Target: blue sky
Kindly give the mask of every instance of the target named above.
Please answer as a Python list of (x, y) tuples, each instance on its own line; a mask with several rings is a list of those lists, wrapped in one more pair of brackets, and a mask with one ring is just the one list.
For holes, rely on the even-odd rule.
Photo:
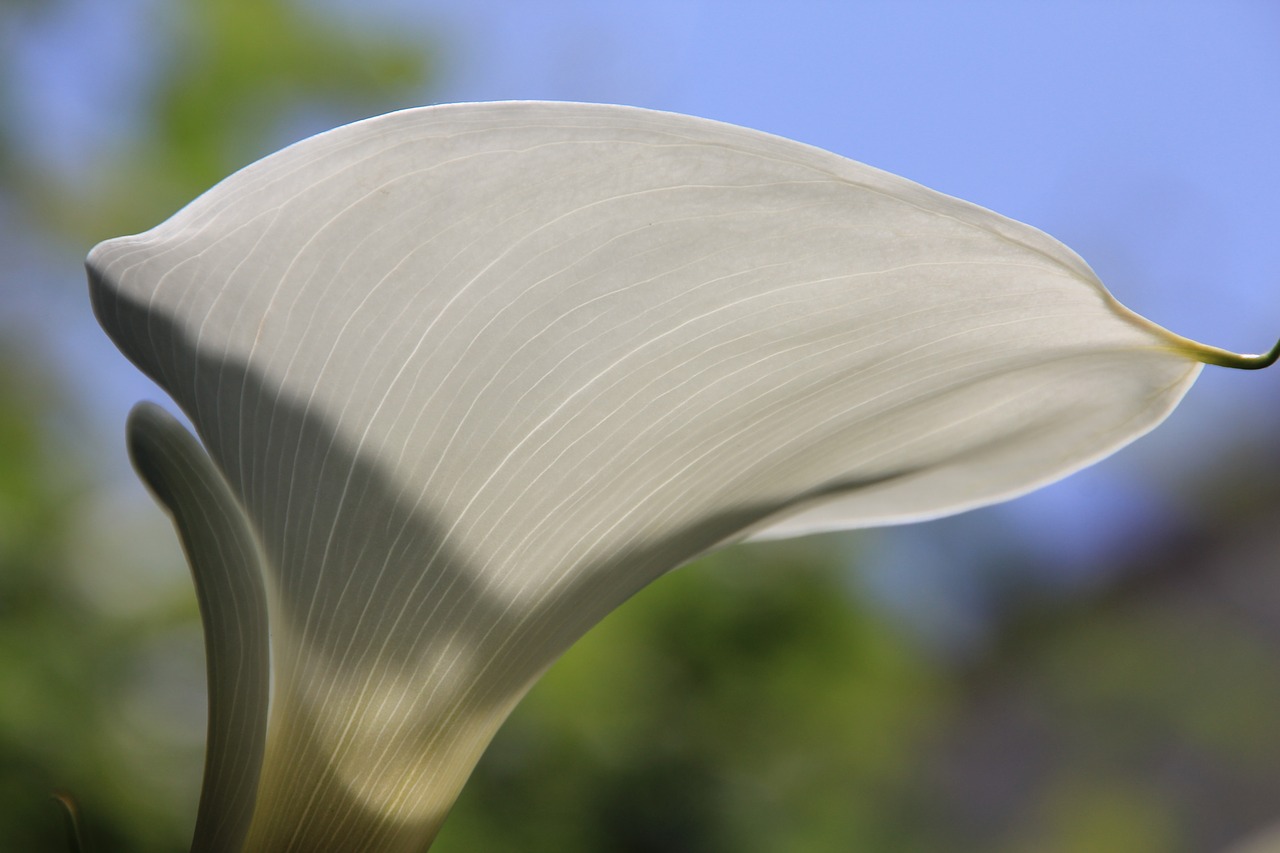
[[(421, 102), (526, 98), (609, 101), (696, 114), (766, 130), (836, 151), (1038, 226), (1075, 248), (1125, 304), (1182, 334), (1243, 352), (1265, 349), (1280, 335), (1280, 168), (1274, 156), (1280, 135), (1280, 5), (1273, 2), (874, 2), (654, 2), (475, 0), (324, 0), (323, 6), (355, 26), (392, 26), (440, 49), (440, 75)], [(1280, 376), (1208, 371), (1170, 423), (1111, 462), (1010, 506), (876, 538), (868, 583), (889, 601), (936, 602), (939, 619), (963, 623), (965, 581), (1005, 542), (1042, 554), (1062, 572), (1087, 574), (1100, 555), (1191, 510), (1188, 482), (1234, 444), (1253, 441), (1277, 454)], [(127, 128), (138, 81), (164, 48), (148, 43), (147, 17), (164, 12), (163, 0), (69, 0), (62, 14), (47, 17), (13, 44), (6, 73), (23, 75), (14, 103), (49, 166), (77, 174)], [(33, 307), (11, 282), (0, 289), (8, 311), (45, 324), (115, 447), (126, 409), (140, 396), (157, 396), (93, 329), (84, 304), (78, 264), (49, 251), (24, 257), (35, 281), (60, 294)]]

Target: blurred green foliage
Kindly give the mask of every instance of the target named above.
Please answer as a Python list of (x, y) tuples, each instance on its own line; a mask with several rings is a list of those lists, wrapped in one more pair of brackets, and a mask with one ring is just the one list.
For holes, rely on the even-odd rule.
[(790, 546), (752, 546), (721, 553), (660, 580), (603, 622), (545, 676), (498, 738), (460, 800), (434, 850), (616, 850), (631, 853), (734, 851), (904, 849), (903, 814), (923, 741), (947, 705), (949, 687), (901, 634), (851, 598), (834, 554), (818, 540)]
[[(1280, 503), (1276, 458), (1245, 454), (1247, 464), (1205, 487), (1206, 525), (1191, 536), (1153, 543), (1132, 563), (1097, 574), (1139, 580), (1083, 600), (1042, 602), (998, 614), (989, 654), (963, 664), (927, 651), (913, 632), (861, 601), (850, 578), (847, 546), (832, 539), (733, 549), (662, 579), (603, 623), (549, 672), (503, 729), (467, 787), (436, 846), (439, 851), (750, 853), (754, 851), (993, 851), (1007, 853), (1210, 853), (1280, 814), (1280, 631), (1280, 588), (1273, 582)], [(185, 850), (198, 791), (203, 696), (195, 605), (174, 547), (156, 556), (133, 530), (164, 531), (158, 509), (119, 507), (102, 490), (101, 466), (85, 452), (86, 417), (62, 397), (63, 381), (26, 352), (0, 347), (0, 851), (65, 851), (65, 830), (51, 792), (69, 789), (81, 804), (96, 851)], [(0, 83), (0, 199), (55, 243), (78, 247), (66, 257), (65, 286), (81, 289), (79, 253), (96, 239), (151, 226), (214, 181), (285, 141), (329, 125), (418, 101), (432, 66), (432, 47), (401, 33), (349, 31), (306, 6), (281, 0), (196, 0), (166, 6), (155, 25), (160, 58), (134, 139), (98, 163), (99, 185), (73, 185), (25, 165), (6, 132)], [(46, 4), (0, 2), (10, 32)], [(1209, 509), (1225, 493), (1235, 510), (1216, 517)]]
[[(94, 832), (103, 849), (164, 850), (185, 830), (191, 807), (173, 796), (184, 791), (165, 788), (175, 771), (190, 769), (190, 754), (150, 754), (140, 723), (119, 717), (149, 638), (177, 621), (187, 625), (195, 612), (184, 600), (123, 619), (110, 619), (87, 600), (75, 580), (75, 567), (86, 555), (77, 553), (81, 514), (90, 498), (83, 472), (91, 467), (60, 429), (75, 418), (51, 389), (57, 384), (11, 353), (0, 351), (0, 618), (0, 844), (2, 850), (31, 851), (66, 849), (62, 813), (50, 795), (56, 790), (70, 790), (94, 823)], [(93, 567), (114, 572), (115, 565)]]

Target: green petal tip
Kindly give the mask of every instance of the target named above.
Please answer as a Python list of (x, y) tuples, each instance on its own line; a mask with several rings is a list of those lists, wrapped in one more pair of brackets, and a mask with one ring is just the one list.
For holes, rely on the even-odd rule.
[(1238, 354), (1223, 350), (1213, 349), (1207, 349), (1201, 352), (1201, 361), (1207, 364), (1237, 369), (1254, 370), (1265, 368), (1275, 364), (1280, 358), (1280, 340), (1268, 352), (1257, 354)]

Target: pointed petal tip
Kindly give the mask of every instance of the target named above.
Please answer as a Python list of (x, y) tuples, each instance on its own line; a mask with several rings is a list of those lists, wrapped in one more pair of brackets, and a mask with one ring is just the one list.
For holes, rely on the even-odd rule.
[(1199, 360), (1206, 364), (1235, 369), (1250, 370), (1256, 370), (1269, 367), (1280, 360), (1280, 340), (1267, 352), (1256, 354), (1239, 354), (1216, 348), (1205, 347), (1198, 349), (1196, 355)]

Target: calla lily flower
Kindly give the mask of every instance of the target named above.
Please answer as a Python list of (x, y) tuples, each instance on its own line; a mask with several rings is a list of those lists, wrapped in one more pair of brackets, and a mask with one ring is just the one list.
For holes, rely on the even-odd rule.
[(1158, 425), (1208, 363), (1252, 369), (1278, 357), (1237, 355), (1178, 337), (1120, 306), (1076, 254), (1038, 230), (827, 151), (727, 124), (627, 107), (552, 103), (488, 103), (410, 109), (322, 133), (246, 167), (149, 232), (100, 243), (87, 259), (94, 310), (110, 337), (189, 416), (200, 442), (155, 405), (137, 407), (127, 428), (135, 467), (173, 517), (191, 564), (204, 621), (210, 689), (208, 756), (193, 849), (204, 851), (420, 851), (427, 847), (494, 731), (544, 670), (589, 628), (647, 583), (713, 548), (740, 540), (927, 519), (1015, 497), (1098, 460)]

